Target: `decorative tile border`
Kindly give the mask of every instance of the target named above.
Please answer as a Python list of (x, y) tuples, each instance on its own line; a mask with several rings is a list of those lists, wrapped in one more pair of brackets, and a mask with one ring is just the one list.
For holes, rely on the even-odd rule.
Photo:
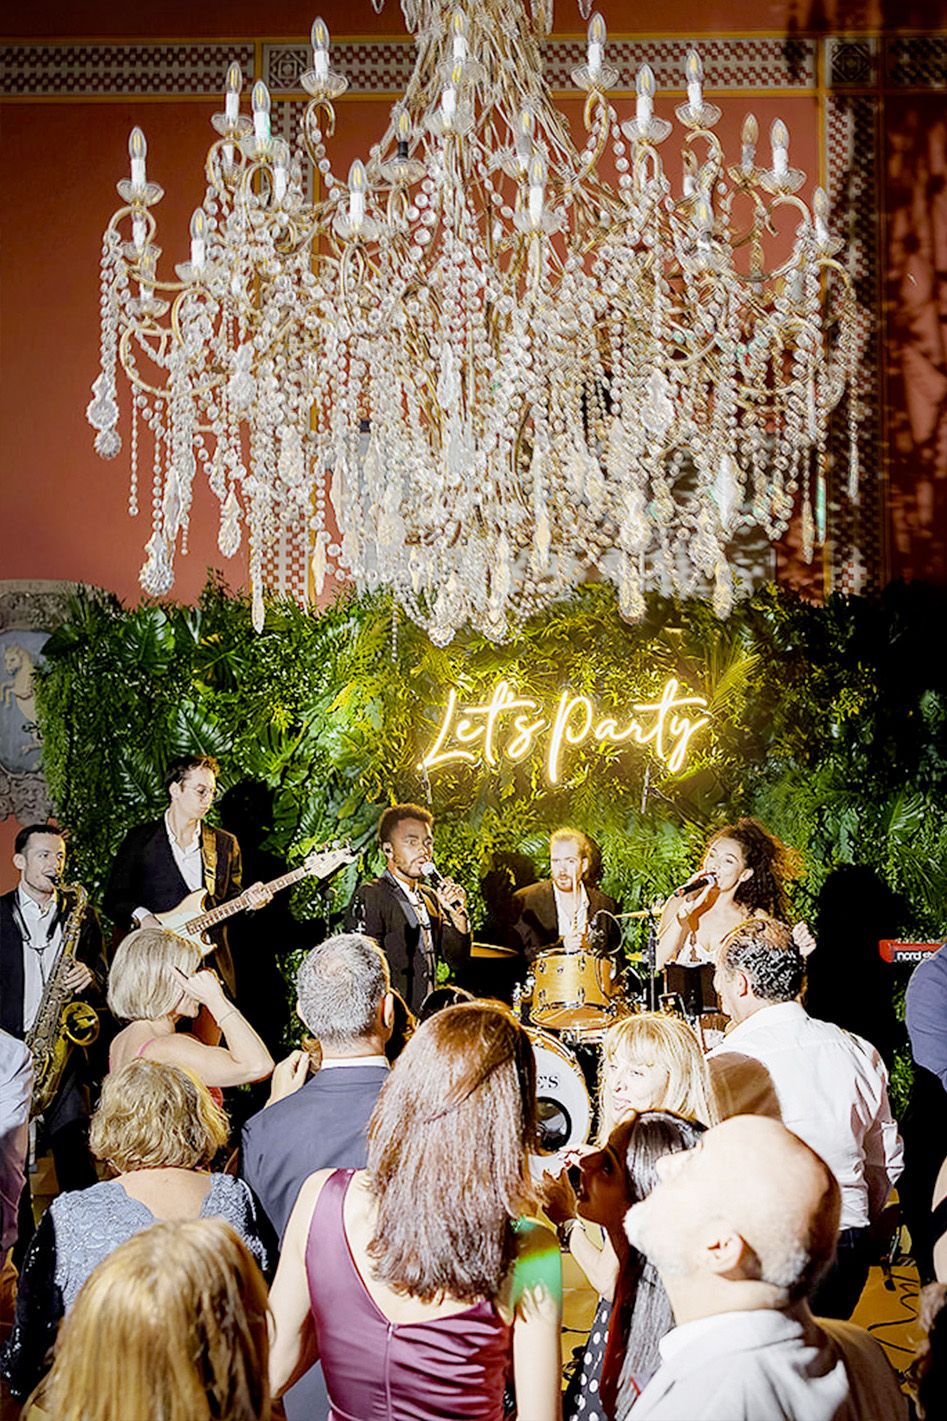
[(876, 164), (879, 101), (873, 96), (831, 96), (827, 102), (825, 136), (826, 184), (832, 206), (832, 226), (844, 240), (858, 308), (859, 497), (856, 505), (848, 499), (848, 408), (846, 396), (834, 418), (830, 436), (829, 535), (830, 589), (854, 594), (880, 586), (883, 576), (881, 479), (884, 409), (880, 349), (881, 295), (878, 240), (879, 198)]
[(236, 58), (247, 77), (253, 73), (256, 49), (252, 43), (210, 44), (178, 43), (174, 44), (16, 45), (0, 49), (0, 97), (64, 97), (81, 98), (111, 95), (118, 97), (222, 95), (229, 64)]
[(897, 37), (889, 39), (886, 45), (886, 83), (893, 88), (947, 88), (947, 35)]
[(877, 81), (879, 50), (879, 42), (876, 38), (864, 37), (853, 39), (830, 37), (825, 42), (825, 73), (827, 86), (834, 90), (853, 88), (873, 88)]
[[(816, 47), (814, 41), (747, 38), (702, 40), (698, 46), (704, 64), (706, 89), (770, 87), (812, 90), (816, 82)], [(332, 48), (332, 67), (349, 79), (351, 93), (386, 93), (405, 89), (414, 65), (414, 44), (408, 40), (401, 42), (335, 43)], [(620, 72), (619, 87), (632, 88), (639, 64), (651, 63), (659, 90), (684, 88), (684, 65), (691, 42), (674, 40), (609, 40), (608, 59)], [(301, 74), (311, 67), (311, 51), (305, 43), (264, 45), (264, 76), (273, 93), (299, 91)], [(587, 60), (584, 40), (552, 40), (543, 45), (545, 77), (555, 91), (572, 91), (571, 70)]]

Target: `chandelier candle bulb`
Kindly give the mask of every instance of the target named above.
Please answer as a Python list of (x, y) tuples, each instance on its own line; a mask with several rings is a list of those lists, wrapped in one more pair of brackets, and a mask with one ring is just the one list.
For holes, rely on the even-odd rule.
[(823, 188), (817, 187), (813, 196), (814, 229), (817, 241), (821, 244), (827, 242), (829, 237), (827, 222), (829, 203), (827, 193)]
[(243, 84), (242, 70), (236, 61), (230, 64), (227, 75), (225, 94), (225, 116), (231, 123), (235, 123), (239, 115), (240, 98)]
[(140, 254), (144, 248), (146, 239), (146, 225), (145, 220), (140, 214), (136, 214), (133, 219), (133, 243), (136, 251)]
[(537, 152), (533, 156), (530, 163), (528, 184), (529, 190), (529, 215), (531, 223), (536, 227), (540, 225), (543, 213), (545, 195), (546, 173), (546, 167), (545, 162), (541, 154)]
[(365, 217), (365, 201), (366, 177), (364, 165), (361, 160), (357, 159), (351, 165), (348, 178), (349, 200), (349, 221), (352, 228), (358, 230), (361, 226)]
[(409, 158), (409, 145), (412, 134), (412, 126), (410, 113), (406, 109), (402, 109), (397, 119), (397, 140), (398, 144), (397, 153), (398, 158)]
[(702, 81), (703, 77), (702, 63), (698, 53), (694, 48), (688, 52), (685, 67), (687, 86), (688, 102), (694, 114), (699, 113), (703, 106)]
[(288, 153), (285, 146), (281, 142), (273, 159), (273, 170), (274, 198), (277, 204), (281, 204), (286, 195), (288, 180)]
[(754, 115), (750, 112), (745, 118), (742, 129), (741, 142), (741, 167), (745, 173), (751, 172), (755, 165), (756, 145), (758, 138), (758, 123)]
[(653, 72), (649, 64), (645, 63), (639, 67), (636, 78), (636, 121), (640, 129), (645, 130), (650, 123), (653, 115), (653, 99), (655, 91), (655, 81)]
[(604, 20), (599, 12), (595, 12), (592, 16), (588, 28), (588, 50), (587, 63), (590, 76), (597, 79), (600, 75), (602, 68), (604, 46), (606, 37), (606, 28)]
[(773, 173), (778, 177), (784, 177), (788, 168), (788, 152), (789, 136), (787, 127), (781, 119), (775, 119), (771, 128), (772, 163)]
[(129, 139), (128, 146), (130, 161), (130, 172), (132, 186), (136, 189), (143, 189), (146, 185), (146, 166), (147, 144), (143, 131), (137, 126), (132, 129)]
[(313, 53), (313, 66), (314, 72), (320, 81), (324, 81), (328, 78), (329, 68), (329, 32), (323, 19), (319, 16), (312, 25), (311, 38)]
[(202, 272), (205, 262), (206, 217), (203, 208), (196, 208), (193, 213), (190, 224), (190, 261), (195, 272)]
[(254, 135), (258, 144), (268, 144), (270, 137), (270, 114), (271, 104), (270, 95), (266, 84), (259, 79), (254, 85), (252, 93), (252, 104), (254, 128)]
[(457, 97), (455, 85), (460, 82), (462, 75), (462, 66), (456, 65), (452, 73), (450, 82), (444, 89), (441, 96), (441, 117), (445, 128), (449, 129), (456, 114), (457, 106)]
[(468, 22), (466, 14), (461, 8), (456, 8), (453, 12), (451, 22), (453, 61), (462, 65), (468, 55)]

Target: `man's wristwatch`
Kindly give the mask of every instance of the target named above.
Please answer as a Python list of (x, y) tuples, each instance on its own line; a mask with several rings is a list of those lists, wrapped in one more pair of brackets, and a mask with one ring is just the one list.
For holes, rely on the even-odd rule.
[(577, 1217), (571, 1217), (559, 1222), (556, 1226), (556, 1231), (559, 1242), (562, 1247), (568, 1247), (573, 1230), (577, 1226), (579, 1221)]

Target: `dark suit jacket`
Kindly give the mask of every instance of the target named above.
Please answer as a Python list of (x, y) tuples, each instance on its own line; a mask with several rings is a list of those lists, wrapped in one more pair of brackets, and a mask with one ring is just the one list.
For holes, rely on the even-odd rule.
[[(0, 1027), (19, 1039), (24, 1039), (23, 1012), (24, 977), (21, 931), (14, 913), (14, 903), (17, 889), (0, 896)], [(81, 996), (98, 1008), (103, 999), (107, 970), (104, 958), (101, 927), (91, 904), (85, 912), (75, 956), (92, 970), (95, 981)], [(66, 917), (69, 904), (66, 900)]]
[[(519, 947), (530, 962), (539, 952), (560, 942), (554, 890), (551, 880), (545, 880), (518, 890), (512, 898), (509, 938), (509, 945)], [(588, 900), (588, 919), (590, 923), (596, 912), (603, 910), (614, 913), (618, 910), (617, 902), (594, 887), (586, 885)], [(613, 951), (620, 941), (620, 932), (617, 925), (609, 919), (603, 919), (607, 926), (606, 951)]]
[[(379, 942), (389, 962), (393, 988), (400, 993), (413, 1012), (417, 1012), (426, 995), (437, 983), (429, 980), (423, 956), (419, 950), (420, 927), (408, 921), (404, 909), (411, 911), (407, 897), (401, 893), (391, 879), (384, 875), (357, 888), (346, 912), (345, 930), (365, 933)], [(443, 912), (434, 893), (424, 885), (419, 888), (428, 909), (435, 955), (456, 970), (466, 963), (470, 956), (471, 936), (457, 931)]]
[[(301, 1185), (311, 1173), (323, 1168), (364, 1168), (367, 1161), (367, 1125), (378, 1094), (388, 1075), (387, 1064), (335, 1067), (317, 1073), (300, 1090), (251, 1117), (242, 1129), (241, 1175), (255, 1193), (281, 1241)], [(283, 1397), (288, 1421), (323, 1421), (328, 1414), (328, 1402), (321, 1370), (318, 1364), (305, 1373)]]
[[(104, 910), (122, 937), (134, 928), (132, 914), (140, 906), (156, 914), (174, 909), (187, 895), (189, 890), (175, 861), (163, 818), (137, 826), (129, 831), (116, 853), (103, 898)], [(202, 843), (216, 842), (217, 856), (213, 902), (220, 903), (236, 897), (242, 890), (242, 868), (239, 846), (234, 836), (221, 829), (202, 824)], [(209, 934), (216, 945), (212, 960), (231, 992), (235, 989), (233, 964), (224, 923)]]

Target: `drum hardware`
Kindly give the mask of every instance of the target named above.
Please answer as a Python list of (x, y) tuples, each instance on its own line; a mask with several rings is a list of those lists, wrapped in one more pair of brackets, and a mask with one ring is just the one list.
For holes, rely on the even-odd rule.
[(530, 1157), (530, 1167), (535, 1176), (539, 1176), (547, 1169), (557, 1173), (553, 1157), (587, 1141), (592, 1124), (592, 1105), (581, 1067), (574, 1053), (550, 1032), (531, 1027), (525, 1027), (533, 1049), (536, 1068), (537, 1120), (538, 1152)]
[(475, 942), (471, 945), (470, 952), (471, 958), (484, 958), (495, 959), (516, 957), (518, 954), (517, 949), (501, 945)]
[(561, 949), (551, 949), (539, 953), (533, 963), (534, 986), (531, 1005), (531, 1019), (540, 1026), (558, 1028), (584, 1022), (599, 1023), (608, 1012), (619, 991), (615, 964), (610, 958), (600, 957), (588, 951), (569, 952)]

